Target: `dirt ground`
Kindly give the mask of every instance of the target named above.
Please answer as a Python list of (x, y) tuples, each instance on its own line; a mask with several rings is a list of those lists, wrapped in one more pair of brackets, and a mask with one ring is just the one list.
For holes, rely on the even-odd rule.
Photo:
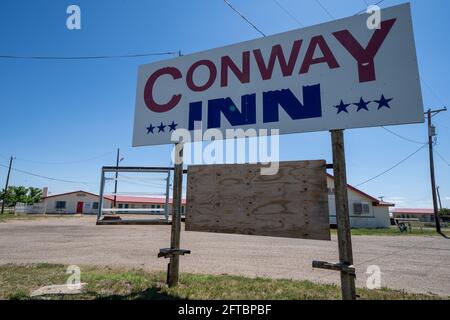
[[(41, 262), (83, 265), (107, 265), (137, 267), (152, 271), (166, 270), (168, 261), (157, 257), (158, 249), (168, 247), (170, 242), (170, 226), (96, 226), (94, 216), (80, 218), (48, 218), (33, 220), (13, 220), (0, 224), (0, 264), (13, 263), (37, 263)], [(181, 272), (213, 274), (229, 274), (256, 277), (285, 278), (323, 282), (339, 283), (339, 274), (333, 271), (315, 270), (310, 266), (313, 260), (338, 262), (336, 236), (331, 242), (251, 236), (188, 232), (182, 231), (181, 239), (182, 247), (191, 250), (193, 254), (181, 257)], [(365, 287), (369, 274), (365, 274), (369, 265), (378, 265), (381, 270), (381, 285), (385, 287), (416, 293), (429, 293), (446, 296), (450, 296), (450, 240), (438, 237), (425, 237), (353, 236), (353, 244), (358, 287)]]

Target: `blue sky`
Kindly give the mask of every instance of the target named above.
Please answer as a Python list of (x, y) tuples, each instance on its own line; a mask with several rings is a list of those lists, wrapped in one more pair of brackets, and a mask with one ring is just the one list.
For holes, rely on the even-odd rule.
[[(50, 177), (87, 183), (67, 183), (48, 180), (13, 171), (10, 184), (41, 187), (48, 186), (53, 193), (82, 189), (98, 193), (99, 168), (103, 165), (114, 165), (115, 151), (120, 146), (124, 165), (170, 165), (170, 146), (132, 148), (131, 144), (137, 72), (137, 66), (171, 56), (99, 60), (26, 60), (0, 59), (0, 165), (7, 165), (9, 156), (15, 155), (14, 168)], [(185, 54), (256, 38), (260, 35), (227, 7), (222, 0), (195, 0), (187, 1), (165, 0), (57, 0), (5, 0), (0, 3), (0, 55), (41, 56), (62, 56), (115, 55), (182, 50)], [(425, 107), (439, 108), (446, 105), (450, 99), (450, 66), (449, 17), (450, 2), (444, 0), (413, 0), (412, 5), (414, 28)], [(418, 149), (420, 145), (402, 139), (380, 128), (346, 130), (347, 171), (349, 183), (356, 185), (384, 171)], [(359, 187), (375, 197), (382, 196), (402, 207), (431, 207), (431, 198), (427, 149), (423, 149), (413, 157), (387, 174)], [(297, 20), (292, 19), (272, 0), (229, 0), (232, 4), (268, 35), (299, 28), (298, 20), (304, 27), (332, 20), (330, 15), (313, 0), (278, 0)], [(331, 150), (329, 132), (287, 135), (281, 138), (281, 160), (325, 159), (331, 163)], [(352, 15), (364, 9), (368, 0), (320, 0), (332, 17), (340, 18)], [(434, 119), (439, 134), (436, 148), (446, 161), (450, 161), (450, 112), (437, 115)], [(436, 156), (437, 183), (440, 187), (443, 204), (450, 207), (450, 166)], [(389, 127), (402, 136), (425, 143), (427, 137), (426, 124)], [(82, 30), (70, 31), (66, 28), (66, 8), (71, 4), (79, 5), (82, 12)], [(386, 0), (380, 5), (385, 8), (405, 1)], [(4, 185), (7, 170), (0, 166), (0, 184)]]

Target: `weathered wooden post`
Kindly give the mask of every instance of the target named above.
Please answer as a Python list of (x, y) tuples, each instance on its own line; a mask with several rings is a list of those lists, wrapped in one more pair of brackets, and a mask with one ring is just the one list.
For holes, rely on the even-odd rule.
[[(335, 195), (336, 215), (339, 256), (340, 264), (344, 267), (349, 267), (353, 265), (353, 258), (351, 238), (351, 230), (349, 214), (346, 171), (344, 137), (343, 130), (333, 130), (331, 133), (333, 160)], [(345, 300), (356, 300), (355, 278), (355, 274), (346, 270), (346, 268), (340, 269), (342, 297)]]
[[(173, 191), (172, 212), (171, 235), (171, 250), (179, 250), (180, 248), (181, 215), (182, 197), (183, 166), (183, 143), (175, 143), (174, 162), (174, 176)], [(170, 256), (170, 262), (168, 268), (168, 274), (167, 281), (170, 288), (178, 284), (179, 276), (179, 254), (174, 254)]]

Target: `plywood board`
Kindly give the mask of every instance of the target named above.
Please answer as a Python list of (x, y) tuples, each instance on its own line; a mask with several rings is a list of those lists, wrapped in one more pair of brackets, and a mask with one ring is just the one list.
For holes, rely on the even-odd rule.
[(192, 166), (188, 167), (186, 227), (186, 231), (195, 231), (242, 234), (323, 240), (330, 240), (329, 214), (326, 173), (326, 162), (322, 160), (310, 161), (280, 162), (279, 174), (268, 176), (260, 175), (261, 164), (213, 165)]

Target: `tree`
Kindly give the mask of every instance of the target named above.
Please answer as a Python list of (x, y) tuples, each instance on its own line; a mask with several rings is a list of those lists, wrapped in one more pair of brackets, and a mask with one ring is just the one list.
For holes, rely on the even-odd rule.
[(42, 190), (38, 188), (30, 187), (29, 188), (22, 186), (9, 186), (5, 198), (5, 193), (4, 188), (0, 194), (0, 198), (5, 201), (5, 205), (10, 207), (14, 206), (18, 203), (24, 203), (29, 205), (40, 202), (42, 199)]
[(7, 207), (12, 205), (12, 202), (13, 204), (15, 200), (14, 200), (15, 198), (13, 190), (11, 187), (9, 187), (5, 195), (5, 189), (2, 190), (0, 195), (2, 200), (3, 201), (5, 202), (5, 206)]
[(30, 187), (28, 189), (28, 197), (27, 204), (32, 204), (41, 202), (43, 197), (42, 189), (38, 188)]
[(443, 217), (444, 216), (448, 216), (446, 217), (450, 216), (450, 209), (446, 208), (441, 208), (443, 209), (439, 210), (439, 216)]

